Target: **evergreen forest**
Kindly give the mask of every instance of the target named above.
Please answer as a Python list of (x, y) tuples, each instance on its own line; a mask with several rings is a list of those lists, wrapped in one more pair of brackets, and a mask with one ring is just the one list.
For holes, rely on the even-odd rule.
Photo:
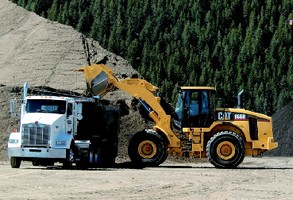
[(22, 0), (11, 0), (15, 3), (44, 17), (73, 27), (87, 36), (96, 40), (106, 49), (125, 58), (146, 80), (159, 87), (163, 95), (171, 102), (175, 101), (178, 87), (184, 85), (216, 86), (220, 96), (224, 97), (230, 106), (237, 106), (237, 94), (240, 90), (244, 89), (244, 108), (271, 115), (291, 101), (293, 97), (293, 39), (290, 33), (289, 19), (293, 19), (293, 0), (151, 0)]

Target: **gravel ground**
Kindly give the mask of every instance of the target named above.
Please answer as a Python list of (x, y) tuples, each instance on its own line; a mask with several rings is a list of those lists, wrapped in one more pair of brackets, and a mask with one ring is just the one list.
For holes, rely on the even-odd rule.
[(11, 169), (8, 162), (0, 162), (1, 179), (0, 186), (0, 199), (103, 199), (198, 199), (266, 199), (293, 199), (292, 183), (293, 181), (293, 158), (285, 157), (273, 157), (253, 158), (249, 157), (236, 169), (217, 169), (207, 162), (203, 161), (199, 162), (181, 163), (169, 161), (156, 168), (133, 169), (129, 168), (119, 168), (103, 169), (81, 170), (63, 170), (57, 167), (53, 168), (33, 167), (30, 162), (26, 162), (18, 169)]

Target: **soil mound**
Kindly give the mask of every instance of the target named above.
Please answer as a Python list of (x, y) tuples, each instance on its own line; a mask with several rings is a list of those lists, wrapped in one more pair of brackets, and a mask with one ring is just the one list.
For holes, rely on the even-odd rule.
[(130, 76), (137, 73), (129, 64), (126, 60), (102, 48), (99, 43), (90, 39), (86, 38), (80, 33), (76, 31), (71, 27), (47, 20), (14, 4), (7, 0), (0, 0), (0, 71), (0, 83), (9, 86), (22, 86), (25, 81), (29, 82), (29, 86), (45, 86), (58, 89), (62, 89), (81, 92), (86, 89), (83, 73), (73, 71), (76, 69), (94, 62), (103, 62), (113, 69), (114, 72), (122, 76)]
[(272, 116), (273, 120), (273, 128), (275, 140), (278, 142), (278, 148), (272, 151), (267, 152), (265, 155), (276, 156), (293, 156), (293, 106), (293, 102), (290, 102), (289, 104), (284, 107), (279, 111)]

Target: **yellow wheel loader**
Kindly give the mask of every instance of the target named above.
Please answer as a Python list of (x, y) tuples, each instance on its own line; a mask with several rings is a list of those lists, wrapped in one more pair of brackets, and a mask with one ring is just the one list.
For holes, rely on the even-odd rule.
[(238, 108), (216, 108), (215, 91), (214, 87), (207, 87), (185, 86), (180, 88), (174, 114), (166, 107), (163, 100), (159, 94), (158, 88), (150, 83), (142, 79), (133, 78), (120, 80), (116, 78), (111, 69), (105, 65), (101, 64), (94, 64), (78, 69), (78, 71), (83, 71), (86, 78), (88, 92), (95, 95), (103, 96), (108, 92), (116, 88), (125, 92), (137, 99), (147, 112), (149, 117), (153, 120), (155, 124), (151, 130), (146, 129), (134, 134), (129, 143), (129, 156), (132, 162), (141, 166), (157, 166), (165, 161), (168, 156), (183, 156), (203, 158), (207, 156), (209, 160), (215, 167), (222, 168), (235, 168), (242, 163), (245, 155), (252, 156), (259, 156), (264, 152), (276, 148), (278, 145), (274, 140), (272, 129), (272, 118), (266, 115)]

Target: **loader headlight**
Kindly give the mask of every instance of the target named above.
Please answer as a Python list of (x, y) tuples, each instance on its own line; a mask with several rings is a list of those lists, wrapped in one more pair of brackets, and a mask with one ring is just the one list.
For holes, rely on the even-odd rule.
[(16, 144), (19, 143), (19, 139), (9, 139), (9, 141), (8, 142), (12, 144)]

